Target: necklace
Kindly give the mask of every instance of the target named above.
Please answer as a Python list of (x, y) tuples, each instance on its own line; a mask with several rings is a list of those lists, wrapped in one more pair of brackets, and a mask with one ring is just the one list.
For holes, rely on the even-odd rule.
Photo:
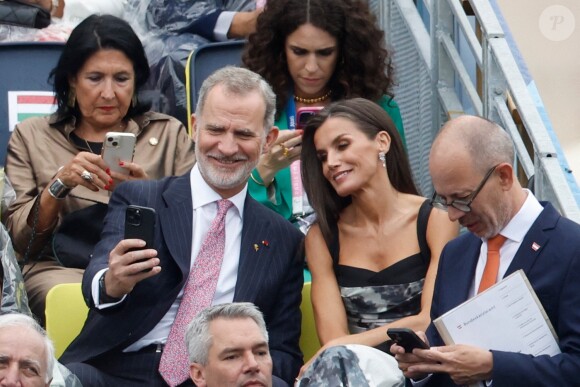
[(85, 139), (80, 137), (73, 131), (70, 135), (70, 138), (78, 149), (91, 152), (91, 153), (100, 155), (102, 147), (102, 143), (98, 142), (90, 142)]
[(82, 138), (82, 139), (86, 145), (89, 151), (94, 154), (96, 154), (98, 153), (94, 151), (90, 144), (86, 139)]
[[(83, 137), (80, 137), (75, 131), (71, 132), (71, 137), (78, 147), (88, 151), (94, 154), (100, 155), (102, 151), (103, 142), (90, 142)], [(127, 127), (127, 122), (121, 121), (118, 126), (120, 131), (124, 131)], [(115, 129), (110, 129), (113, 130)]]
[(296, 101), (305, 104), (313, 104), (327, 100), (331, 95), (333, 90), (329, 90), (327, 93), (319, 97), (313, 98), (303, 98), (296, 95), (294, 95), (295, 102)]

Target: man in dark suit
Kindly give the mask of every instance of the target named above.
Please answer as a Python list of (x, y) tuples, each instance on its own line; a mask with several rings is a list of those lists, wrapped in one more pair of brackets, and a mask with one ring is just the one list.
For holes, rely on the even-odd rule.
[[(303, 282), (302, 271), (302, 234), (281, 217), (253, 200), (247, 193), (247, 180), (262, 152), (266, 151), (277, 137), (277, 128), (273, 127), (275, 96), (261, 76), (244, 69), (228, 67), (216, 72), (203, 83), (193, 121), (197, 163), (187, 175), (154, 181), (135, 181), (119, 185), (111, 198), (101, 241), (97, 246), (83, 279), (83, 294), (91, 310), (82, 331), (59, 359), (78, 375), (84, 386), (159, 386), (167, 385), (159, 371), (160, 360), (165, 353), (164, 345), (173, 333), (172, 326), (179, 316), (181, 301), (186, 299), (188, 277), (202, 257), (206, 239), (215, 236), (207, 231), (217, 217), (219, 203), (228, 198), (230, 206), (223, 221), (222, 261), (210, 300), (212, 305), (235, 301), (247, 301), (256, 304), (264, 314), (270, 337), (270, 345), (274, 366), (274, 375), (288, 382), (292, 382), (302, 363), (299, 342), (301, 318), (299, 307)], [(126, 207), (130, 204), (154, 208), (156, 212), (154, 249), (144, 249), (144, 241), (133, 239), (123, 240)], [(188, 364), (181, 370), (188, 376)], [(169, 385), (181, 385), (179, 380)], [(182, 385), (192, 385), (190, 380)]]
[[(443, 386), (464, 385), (478, 383), (495, 387), (566, 386), (577, 385), (580, 372), (580, 261), (580, 225), (562, 217), (549, 203), (537, 201), (531, 192), (522, 188), (515, 175), (513, 166), (514, 154), (512, 142), (507, 133), (498, 125), (479, 117), (463, 116), (447, 122), (433, 144), (430, 157), (430, 171), (436, 193), (433, 198), (433, 205), (447, 209), (450, 219), (457, 220), (470, 231), (448, 243), (441, 254), (430, 317), (435, 319), (482, 291), (490, 276), (494, 282), (518, 270), (523, 269), (556, 331), (562, 353), (551, 357), (547, 355), (533, 356), (520, 353), (484, 349), (462, 344), (446, 346), (434, 326), (430, 325), (426, 335), (430, 345), (439, 347), (428, 350), (415, 349), (412, 354), (405, 354), (402, 347), (395, 345), (391, 348), (406, 376), (412, 379), (414, 385)], [(496, 239), (505, 240), (499, 249), (499, 260), (488, 254), (488, 246)], [(493, 261), (500, 263), (491, 271)]]

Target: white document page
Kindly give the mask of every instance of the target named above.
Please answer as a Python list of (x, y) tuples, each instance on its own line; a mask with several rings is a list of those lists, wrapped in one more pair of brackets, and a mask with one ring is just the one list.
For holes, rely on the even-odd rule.
[(522, 270), (518, 270), (492, 287), (455, 308), (434, 321), (434, 323), (446, 344), (468, 344), (487, 349), (523, 353), (536, 356), (546, 354), (552, 356), (561, 353), (554, 330), (545, 313), (541, 304)]

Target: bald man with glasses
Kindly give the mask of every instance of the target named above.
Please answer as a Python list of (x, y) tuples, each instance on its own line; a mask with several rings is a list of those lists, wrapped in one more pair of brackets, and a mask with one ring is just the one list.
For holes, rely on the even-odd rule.
[(405, 353), (402, 347), (394, 344), (391, 349), (406, 377), (410, 378), (415, 386), (449, 386), (475, 384), (497, 387), (564, 386), (577, 386), (580, 368), (580, 225), (562, 217), (548, 202), (539, 202), (530, 191), (522, 188), (514, 173), (514, 150), (510, 137), (501, 127), (481, 117), (462, 116), (446, 123), (435, 140), (430, 155), (430, 170), (435, 191), (432, 200), (433, 206), (446, 210), (451, 220), (456, 220), (470, 231), (447, 244), (441, 255), (431, 310), (432, 321), (519, 269), (523, 269), (556, 331), (562, 353), (552, 357), (483, 349), (467, 345), (446, 346), (432, 323), (425, 334), (419, 333), (433, 348), (427, 350), (414, 349), (413, 353)]

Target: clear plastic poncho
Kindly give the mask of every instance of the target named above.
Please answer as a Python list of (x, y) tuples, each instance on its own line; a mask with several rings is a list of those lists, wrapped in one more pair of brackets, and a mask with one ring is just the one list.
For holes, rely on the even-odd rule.
[(153, 101), (152, 110), (165, 113), (176, 117), (187, 126), (187, 105), (185, 75), (186, 64), (189, 54), (199, 46), (208, 42), (207, 38), (185, 31), (196, 21), (208, 14), (218, 10), (231, 11), (249, 11), (255, 9), (256, 0), (129, 0), (123, 18), (129, 22), (140, 38), (144, 46), (151, 70), (151, 75), (142, 95)]
[[(2, 281), (2, 297), (0, 305), (0, 314), (11, 313), (21, 313), (31, 316), (31, 312), (28, 306), (28, 300), (25, 289), (23, 277), (14, 252), (10, 237), (4, 225), (0, 222), (0, 259), (2, 263), (3, 276)], [(53, 371), (53, 376), (50, 387), (83, 387), (77, 377), (73, 374), (63, 365), (55, 360)], [(15, 192), (4, 174), (4, 169), (0, 166), (0, 215), (4, 212), (9, 205), (16, 197)]]

